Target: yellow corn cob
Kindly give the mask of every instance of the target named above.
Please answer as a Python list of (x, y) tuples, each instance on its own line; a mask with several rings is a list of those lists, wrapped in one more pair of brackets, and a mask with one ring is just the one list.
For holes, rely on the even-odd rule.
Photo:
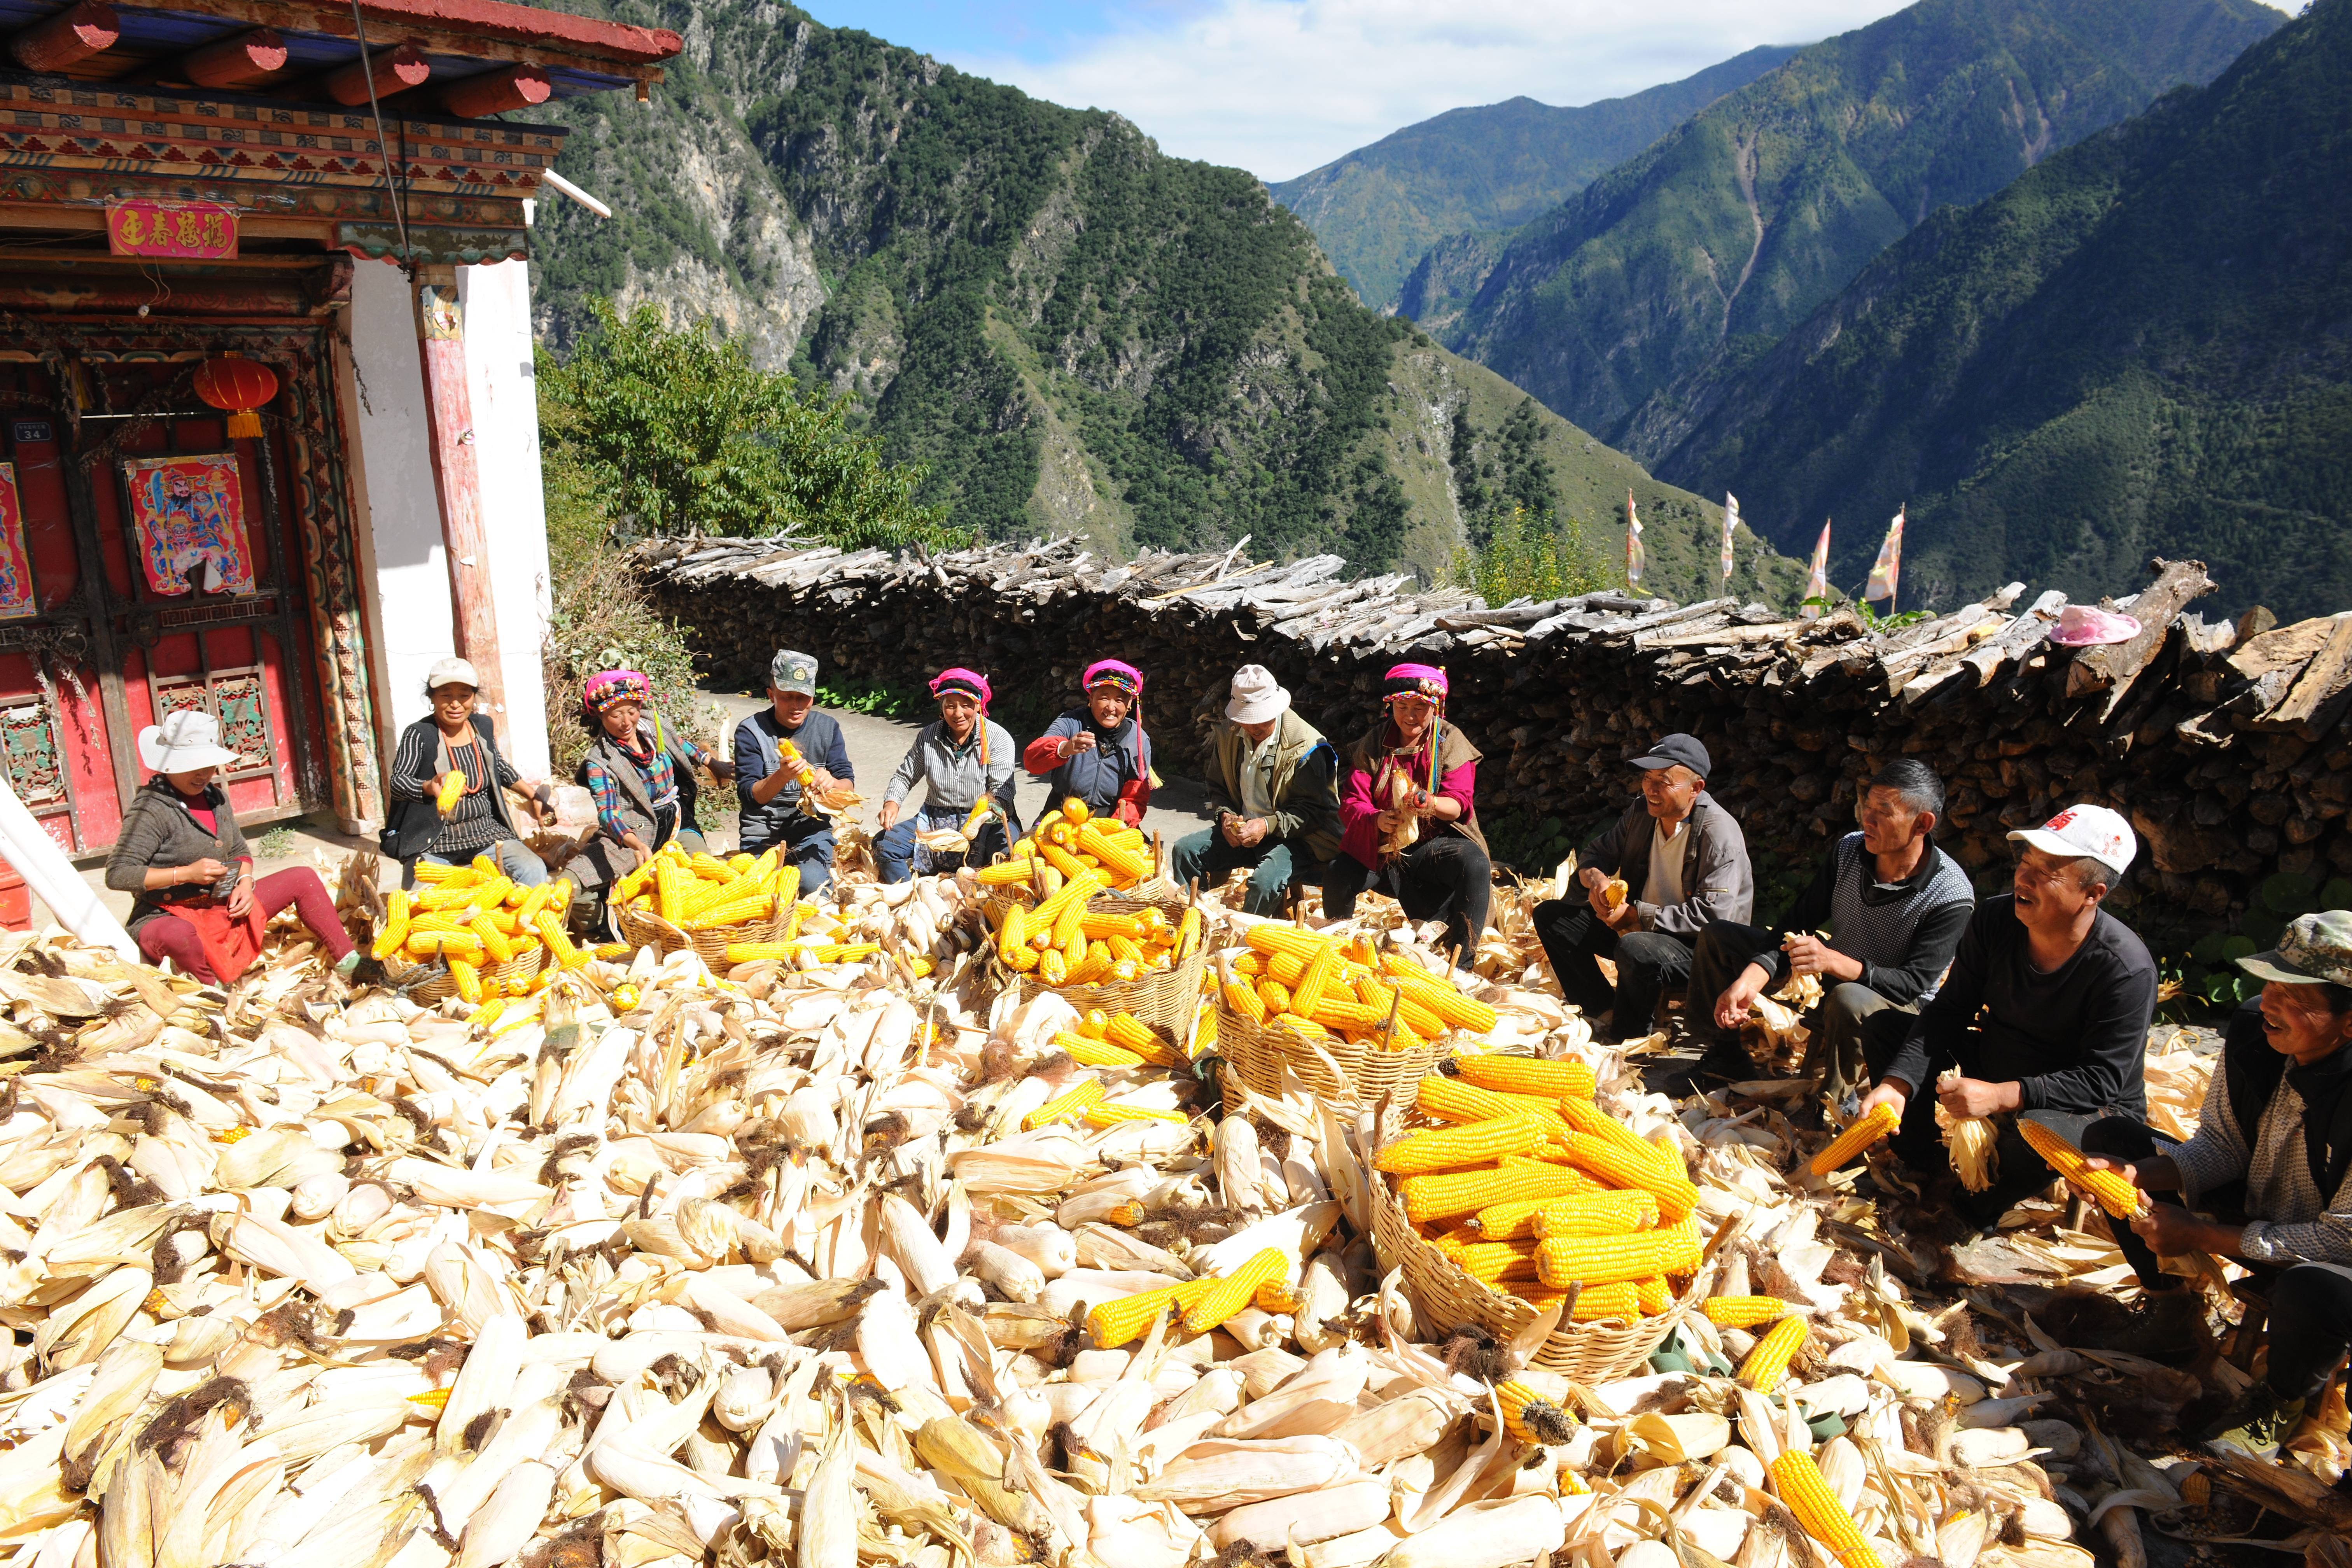
[(1532, 1234), (1541, 1237), (1601, 1237), (1629, 1234), (1655, 1227), (1660, 1215), (1654, 1194), (1645, 1190), (1633, 1189), (1573, 1195), (1546, 1202), (1534, 1216)]
[(1089, 1078), (1063, 1094), (1047, 1101), (1024, 1118), (1023, 1131), (1031, 1131), (1080, 1112), (1086, 1106), (1100, 1101), (1105, 1092), (1101, 1082)]
[(1008, 964), (1014, 964), (1017, 954), (1025, 952), (1028, 933), (1028, 910), (1016, 904), (1006, 910), (998, 933), (998, 949), (1000, 958)]
[(1415, 1109), (1421, 1114), (1457, 1124), (1494, 1119), (1500, 1116), (1534, 1114), (1557, 1125), (1566, 1125), (1553, 1100), (1499, 1092), (1473, 1085), (1465, 1080), (1432, 1073), (1422, 1079), (1416, 1091)]
[(479, 879), (467, 871), (466, 881), (449, 880), (430, 888), (415, 898), (413, 907), (419, 910), (438, 912), (463, 909), (472, 901)]
[(1144, 1058), (1106, 1042), (1064, 1030), (1054, 1035), (1054, 1044), (1069, 1054), (1076, 1061), (1085, 1066), (1123, 1068), (1144, 1066)]
[(678, 923), (684, 931), (719, 930), (772, 917), (774, 910), (772, 900), (766, 893), (757, 893), (730, 902), (709, 907), (699, 914), (681, 918)]
[(1008, 886), (1031, 880), (1036, 870), (1042, 868), (1043, 862), (1032, 857), (1024, 856), (1004, 860), (977, 871), (974, 878), (980, 885), (992, 887)]
[(1537, 1277), (1537, 1266), (1532, 1244), (1472, 1241), (1455, 1244), (1449, 1248), (1442, 1242), (1439, 1247), (1465, 1273), (1483, 1283), (1496, 1286), (1506, 1280), (1523, 1279), (1533, 1281)]
[(1655, 1197), (1663, 1222), (1671, 1223), (1688, 1214), (1697, 1202), (1697, 1188), (1687, 1177), (1668, 1170), (1661, 1159), (1633, 1154), (1621, 1144), (1587, 1133), (1576, 1132), (1559, 1142), (1569, 1161), (1614, 1188), (1644, 1190)]
[(1095, 984), (1108, 976), (1112, 962), (1108, 947), (1102, 942), (1091, 942), (1083, 958), (1076, 964), (1068, 966), (1066, 984), (1075, 985)]
[(1843, 1568), (1884, 1568), (1882, 1562), (1866, 1542), (1854, 1521), (1831, 1490), (1809, 1449), (1790, 1447), (1768, 1467), (1768, 1473), (1780, 1498), (1810, 1536), (1828, 1547)]
[(1263, 1023), (1267, 1016), (1262, 998), (1249, 984), (1240, 981), (1229, 981), (1222, 985), (1220, 994), (1225, 1006), (1255, 1023)]
[(1119, 936), (1111, 936), (1105, 940), (1116, 962), (1122, 961), (1140, 966), (1145, 963), (1145, 956), (1139, 946), (1133, 940)]
[(1680, 1156), (1634, 1134), (1632, 1130), (1601, 1110), (1591, 1100), (1564, 1095), (1554, 1102), (1573, 1131), (1599, 1138), (1635, 1157), (1651, 1161), (1678, 1175), (1685, 1172)]
[(1855, 1121), (1811, 1160), (1809, 1168), (1813, 1176), (1822, 1176), (1838, 1168), (1882, 1139), (1890, 1135), (1899, 1127), (1900, 1116), (1891, 1105), (1882, 1102), (1866, 1116)]
[(1480, 1035), (1491, 1033), (1498, 1021), (1493, 1006), (1463, 994), (1447, 982), (1433, 974), (1402, 953), (1391, 952), (1381, 956), (1381, 971), (1414, 991), (1422, 1001), (1449, 1026)]
[(439, 783), (436, 801), (437, 812), (444, 816), (448, 815), (466, 793), (467, 782), (465, 773), (453, 768)]
[(1525, 1198), (1564, 1195), (1570, 1189), (1570, 1179), (1565, 1168), (1532, 1163), (1505, 1170), (1456, 1172), (1412, 1175), (1403, 1180), (1402, 1190), (1408, 1218), (1416, 1223), (1469, 1215), (1490, 1205)]
[(563, 970), (577, 969), (588, 962), (588, 956), (572, 942), (559, 918), (551, 911), (542, 911), (537, 918), (535, 925), (551, 955)]
[(1096, 1103), (1086, 1106), (1080, 1114), (1089, 1126), (1103, 1128), (1125, 1121), (1152, 1120), (1185, 1124), (1190, 1117), (1181, 1111), (1120, 1104)]
[(627, 942), (614, 942), (596, 945), (588, 951), (588, 955), (595, 959), (609, 961), (618, 960), (628, 956), (635, 950)]
[(1096, 857), (1106, 868), (1130, 880), (1139, 880), (1150, 875), (1153, 868), (1147, 855), (1137, 852), (1130, 842), (1116, 838), (1097, 823), (1088, 821), (1078, 828), (1077, 840), (1080, 849)]
[(1529, 1239), (1536, 1236), (1536, 1217), (1545, 1206), (1563, 1200), (1551, 1197), (1538, 1197), (1491, 1205), (1478, 1210), (1465, 1222), (1465, 1228), (1479, 1239), (1492, 1241)]
[(1173, 1052), (1150, 1027), (1127, 1012), (1119, 1012), (1108, 1020), (1106, 1037), (1108, 1043), (1156, 1065), (1172, 1066), (1176, 1060)]
[(1573, 1283), (1596, 1284), (1641, 1279), (1649, 1276), (1688, 1272), (1696, 1266), (1700, 1244), (1694, 1227), (1685, 1223), (1673, 1227), (1625, 1236), (1546, 1238), (1538, 1242), (1539, 1279), (1556, 1289)]
[(1285, 1254), (1278, 1248), (1266, 1247), (1213, 1283), (1213, 1288), (1185, 1308), (1182, 1323), (1188, 1332), (1199, 1333), (1211, 1331), (1250, 1304), (1260, 1286), (1282, 1278), (1286, 1270)]
[(413, 929), (404, 942), (405, 951), (413, 957), (454, 956), (478, 959), (482, 952), (481, 939), (468, 931), (451, 932), (438, 931), (417, 932)]
[(1202, 914), (1196, 905), (1186, 909), (1176, 928), (1173, 950), (1178, 962), (1187, 957), (1200, 943), (1203, 922)]
[(1286, 987), (1277, 981), (1267, 979), (1258, 983), (1257, 994), (1267, 1016), (1273, 1017), (1287, 1014), (1290, 1010), (1290, 995)]
[(1035, 968), (1038, 980), (1046, 986), (1058, 987), (1067, 983), (1071, 967), (1066, 955), (1059, 948), (1048, 948), (1037, 955)]
[(1064, 910), (1074, 905), (1080, 906), (1079, 921), (1083, 921), (1083, 905), (1105, 887), (1105, 880), (1099, 873), (1088, 871), (1069, 878), (1063, 887), (1041, 902), (1032, 912), (1031, 927), (1048, 926), (1060, 918)]
[(2146, 1207), (2144, 1196), (2133, 1183), (2116, 1171), (2086, 1169), (2082, 1152), (2061, 1135), (2031, 1118), (2018, 1116), (2015, 1125), (2030, 1147), (2060, 1176), (2091, 1193), (2109, 1216), (2126, 1220), (2139, 1215)]
[(466, 925), (457, 915), (436, 910), (415, 913), (409, 921), (408, 931), (411, 936), (429, 932), (463, 932), (467, 931)]
[[(737, 964), (761, 962), (790, 961), (796, 950), (796, 944), (769, 942), (739, 942), (727, 944), (724, 954), (727, 963)], [(600, 947), (595, 953), (599, 958), (605, 955)]]
[(1245, 942), (1253, 952), (1266, 956), (1281, 952), (1290, 952), (1303, 963), (1310, 962), (1333, 942), (1330, 938), (1287, 924), (1271, 921), (1252, 926), (1245, 934)]
[(1145, 1206), (1139, 1198), (1129, 1198), (1105, 1213), (1103, 1218), (1108, 1223), (1125, 1227), (1140, 1224), (1146, 1211)]
[(1077, 796), (1065, 797), (1058, 809), (1060, 818), (1074, 828), (1087, 822), (1092, 814), (1087, 803)]
[(882, 945), (875, 941), (819, 946), (814, 950), (816, 961), (822, 964), (861, 963), (878, 954)]
[(406, 1396), (407, 1402), (416, 1404), (422, 1408), (437, 1412), (445, 1408), (451, 1392), (450, 1388), (436, 1388)]
[(1493, 1054), (1463, 1054), (1453, 1058), (1452, 1065), (1463, 1082), (1484, 1089), (1554, 1101), (1571, 1096), (1590, 1102), (1596, 1089), (1593, 1071), (1584, 1062), (1573, 1058), (1554, 1060)]
[(468, 1016), (467, 1022), (469, 1027), (478, 1026), (487, 1028), (495, 1024), (507, 1008), (508, 999), (503, 994), (488, 1000), (472, 1014)]
[(410, 898), (406, 891), (395, 890), (387, 896), (387, 911), (385, 921), (371, 946), (371, 955), (380, 962), (400, 951), (405, 940), (410, 916)]
[(1648, 1314), (1660, 1314), (1669, 1310), (1673, 1303), (1673, 1293), (1667, 1280), (1662, 1276), (1651, 1276), (1636, 1281), (1637, 1301), (1642, 1311)]
[(478, 965), (463, 957), (450, 956), (446, 959), (451, 974), (456, 983), (459, 995), (463, 1000), (478, 1005), (485, 999)]
[(1507, 1436), (1526, 1447), (1542, 1447), (1567, 1443), (1573, 1437), (1575, 1422), (1566, 1410), (1545, 1399), (1525, 1384), (1515, 1380), (1496, 1385), (1495, 1394)]
[(1214, 1279), (1202, 1279), (1099, 1303), (1087, 1312), (1085, 1327), (1097, 1347), (1105, 1349), (1117, 1348), (1142, 1336), (1163, 1311), (1172, 1309), (1179, 1313), (1214, 1285)]
[(1307, 968), (1307, 962), (1296, 954), (1288, 952), (1276, 952), (1266, 956), (1263, 966), (1265, 975), (1294, 990), (1304, 977)]
[[(1074, 949), (1082, 961), (1087, 935), (1083, 929), (1087, 902), (1083, 899), (1065, 904), (1053, 920), (1050, 937), (1053, 945), (1066, 954)], [(1044, 913), (1042, 906), (1038, 917), (1043, 918)]]
[(419, 859), (414, 867), (416, 880), (429, 886), (436, 886), (458, 878), (469, 875), (469, 868), (433, 863)]
[(1790, 1361), (1806, 1338), (1810, 1328), (1806, 1319), (1792, 1314), (1780, 1319), (1767, 1333), (1759, 1339), (1737, 1373), (1740, 1382), (1759, 1393), (1770, 1394), (1779, 1386)]
[(1138, 916), (1089, 910), (1081, 916), (1084, 933), (1089, 939), (1103, 940), (1117, 934), (1135, 941), (1143, 934), (1143, 924)]
[(1327, 943), (1307, 966), (1293, 995), (1293, 1010), (1312, 1018), (1328, 985), (1341, 976), (1342, 963), (1335, 944)]
[(478, 917), (468, 924), (468, 930), (481, 941), (488, 961), (493, 963), (503, 963), (514, 957), (514, 946), (505, 934), (485, 917)]
[[(1611, 1319), (1631, 1321), (1643, 1314), (1640, 1286), (1632, 1280), (1580, 1288), (1567, 1319), (1571, 1321), (1582, 1322)], [(1565, 1292), (1522, 1284), (1515, 1288), (1517, 1294), (1542, 1311), (1565, 1296)]]
[(1259, 1310), (1276, 1315), (1297, 1312), (1302, 1302), (1297, 1291), (1280, 1279), (1260, 1284), (1251, 1303)]
[(1777, 1321), (1790, 1313), (1788, 1304), (1777, 1297), (1750, 1295), (1710, 1298), (1704, 1302), (1704, 1312), (1710, 1322), (1720, 1327), (1747, 1328)]
[(1557, 1131), (1557, 1125), (1532, 1116), (1501, 1118), (1443, 1129), (1412, 1133), (1379, 1151), (1374, 1168), (1384, 1173), (1406, 1175), (1463, 1168), (1528, 1152)]

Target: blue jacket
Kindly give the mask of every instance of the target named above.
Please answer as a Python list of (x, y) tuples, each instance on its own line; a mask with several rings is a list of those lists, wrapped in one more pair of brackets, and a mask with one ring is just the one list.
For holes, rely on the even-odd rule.
[(777, 742), (788, 738), (813, 768), (822, 770), (845, 784), (855, 781), (841, 729), (835, 718), (813, 707), (796, 730), (787, 732), (770, 708), (744, 718), (734, 731), (732, 751), (740, 817), (740, 842), (746, 847), (770, 845), (782, 835), (788, 824), (800, 815), (801, 787), (797, 782), (788, 783), (764, 805), (754, 799), (751, 786), (776, 770), (782, 755)]
[(1051, 791), (1050, 805), (1058, 805), (1065, 797), (1075, 796), (1084, 801), (1093, 814), (1108, 816), (1115, 809), (1121, 789), (1131, 781), (1149, 779), (1151, 761), (1150, 742), (1130, 714), (1115, 731), (1106, 731), (1094, 724), (1089, 709), (1082, 707), (1066, 711), (1051, 724), (1042, 739), (1057, 740), (1090, 731), (1097, 742), (1095, 750), (1075, 752), (1044, 775)]

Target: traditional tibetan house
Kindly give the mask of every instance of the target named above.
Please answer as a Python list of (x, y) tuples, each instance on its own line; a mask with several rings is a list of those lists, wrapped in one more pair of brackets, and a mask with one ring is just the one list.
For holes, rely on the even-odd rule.
[(539, 649), (545, 623), (546, 555), (532, 384), (528, 230), (565, 132), (531, 120), (551, 99), (617, 89), (645, 100), (678, 36), (491, 0), (165, 0), (142, 6), (0, 0), (0, 751), (15, 792), (70, 853), (103, 851), (140, 781), (135, 734), (173, 708), (208, 706), (242, 760), (228, 786), (247, 825), (329, 809), (347, 831), (371, 831), (386, 813), (382, 775), (398, 725), (424, 712), (423, 672), (454, 647), (479, 668), (509, 752), (527, 773), (546, 765)]

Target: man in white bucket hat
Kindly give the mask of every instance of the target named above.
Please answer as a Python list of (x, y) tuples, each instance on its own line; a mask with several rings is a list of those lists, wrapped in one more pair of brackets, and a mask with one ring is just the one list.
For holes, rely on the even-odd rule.
[(349, 978), (359, 956), (317, 871), (299, 866), (255, 879), (252, 855), (218, 775), (246, 760), (221, 743), (218, 722), (205, 710), (183, 708), (138, 734), (139, 755), (154, 774), (133, 796), (107, 865), (106, 886), (136, 895), (126, 927), (150, 963), (170, 962), (205, 984), (231, 984), (258, 957), (268, 920), (290, 907), (330, 956), (337, 973)]
[(1290, 695), (1265, 667), (1249, 664), (1234, 674), (1223, 716), (1211, 733), (1206, 783), (1219, 818), (1215, 826), (1182, 838), (1172, 848), (1175, 879), (1213, 887), (1237, 868), (1250, 869), (1246, 912), (1278, 916), (1290, 883), (1302, 872), (1310, 874), (1339, 851), (1336, 751), (1323, 736), (1292, 710)]
[(2055, 1175), (2015, 1130), (2016, 1115), (2025, 1111), (2075, 1138), (2087, 1121), (2110, 1113), (2146, 1117), (2145, 1052), (2159, 983), (2155, 963), (2138, 937), (2103, 906), (2134, 859), (2136, 842), (2130, 824), (2107, 807), (2078, 805), (2007, 837), (2021, 846), (2010, 894), (1981, 900), (1965, 931), (1944, 985), (1916, 1017), (1882, 1012), (1865, 1024), (1864, 1057), (1878, 1083), (1861, 1101), (1861, 1113), (1887, 1103), (1902, 1117), (1894, 1149), (1908, 1166), (1929, 1173), (1948, 1164), (1934, 1112), (1938, 1102), (1953, 1117), (1992, 1118), (1997, 1130), (1995, 1176), (1983, 1192), (1957, 1194), (1959, 1210), (1979, 1224), (1990, 1224), (2013, 1203), (2043, 1188)]

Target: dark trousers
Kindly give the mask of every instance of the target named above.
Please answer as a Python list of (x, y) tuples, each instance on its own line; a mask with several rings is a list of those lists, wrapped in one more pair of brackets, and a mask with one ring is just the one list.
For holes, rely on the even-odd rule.
[(757, 855), (782, 842), (778, 860), (799, 866), (801, 873), (800, 890), (803, 895), (825, 886), (830, 881), (836, 837), (829, 818), (801, 813), (786, 819), (778, 832), (764, 823), (751, 825), (739, 847), (744, 852)]
[[(1614, 1007), (1614, 1028), (1619, 1037), (1637, 1037), (1648, 1032), (1661, 995), (1682, 988), (1691, 973), (1697, 940), (1695, 936), (1662, 931), (1636, 931), (1619, 936), (1596, 916), (1583, 896), (1541, 902), (1534, 911), (1534, 926), (1566, 1000), (1591, 1018)], [(1617, 982), (1613, 992), (1595, 960), (1612, 957), (1617, 967)]]
[(1212, 827), (1178, 840), (1171, 849), (1172, 875), (1178, 885), (1198, 882), (1204, 889), (1221, 885), (1234, 868), (1250, 868), (1244, 910), (1253, 916), (1279, 917), (1283, 912), (1286, 897), (1297, 869), (1318, 865), (1303, 844), (1295, 847), (1286, 840), (1271, 837), (1253, 846), (1236, 847), (1227, 843), (1219, 829)]
[(1326, 916), (1336, 921), (1352, 918), (1357, 894), (1367, 889), (1397, 899), (1408, 918), (1415, 921), (1444, 920), (1447, 947), (1459, 949), (1465, 963), (1486, 927), (1492, 889), (1491, 863), (1478, 845), (1457, 833), (1447, 832), (1419, 839), (1401, 858), (1375, 870), (1345, 852), (1334, 858), (1324, 879), (1323, 906)]
[[(1864, 984), (1849, 982), (1830, 986), (1822, 1002), (1805, 1019), (1810, 1034), (1801, 1077), (1821, 1078), (1823, 1095), (1839, 1105), (1870, 1081), (1863, 1045), (1864, 1021), (1884, 1011), (1895, 1011), (1906, 1018), (1916, 1016), (1916, 1006), (1900, 1006)], [(1685, 1007), (1690, 1029), (1712, 1049), (1728, 1049), (1737, 1038), (1714, 1022), (1717, 1002), (1758, 953), (1773, 945), (1772, 933), (1763, 929), (1719, 921), (1702, 932), (1694, 957)]]
[[(1957, 1200), (1959, 1210), (1975, 1224), (1990, 1225), (2015, 1203), (2042, 1192), (2057, 1177), (2018, 1131), (2015, 1115), (2005, 1113), (1992, 1118), (1996, 1131), (1994, 1179), (1985, 1193), (1961, 1193)], [(1915, 1086), (1891, 1147), (1906, 1168), (1922, 1175), (1950, 1170), (1950, 1161), (1935, 1117), (1936, 1093), (1934, 1083)], [(1865, 1075), (1858, 1089), (1876, 1084), (1916, 1022), (1913, 1014), (1889, 1007), (1863, 1019), (1861, 1032)], [(2097, 1113), (2036, 1112), (2036, 1116), (2072, 1140), (2078, 1137), (2081, 1126)]]
[[(2324, 1394), (2336, 1368), (2352, 1344), (2352, 1267), (2304, 1261), (2283, 1268), (2248, 1263), (2257, 1286), (2268, 1298), (2266, 1384), (2281, 1399), (2315, 1403)], [(2121, 1115), (2100, 1118), (2084, 1130), (2080, 1145), (2084, 1152), (2130, 1162), (2158, 1154), (2157, 1133), (2137, 1119)], [(2124, 1222), (2109, 1220), (2110, 1231), (2144, 1286), (2153, 1289), (2180, 1289), (2183, 1282), (2161, 1272), (2153, 1248)], [(2232, 1183), (2199, 1195), (2198, 1212), (2221, 1224), (2241, 1224), (2256, 1217), (2246, 1214), (2243, 1183)]]

